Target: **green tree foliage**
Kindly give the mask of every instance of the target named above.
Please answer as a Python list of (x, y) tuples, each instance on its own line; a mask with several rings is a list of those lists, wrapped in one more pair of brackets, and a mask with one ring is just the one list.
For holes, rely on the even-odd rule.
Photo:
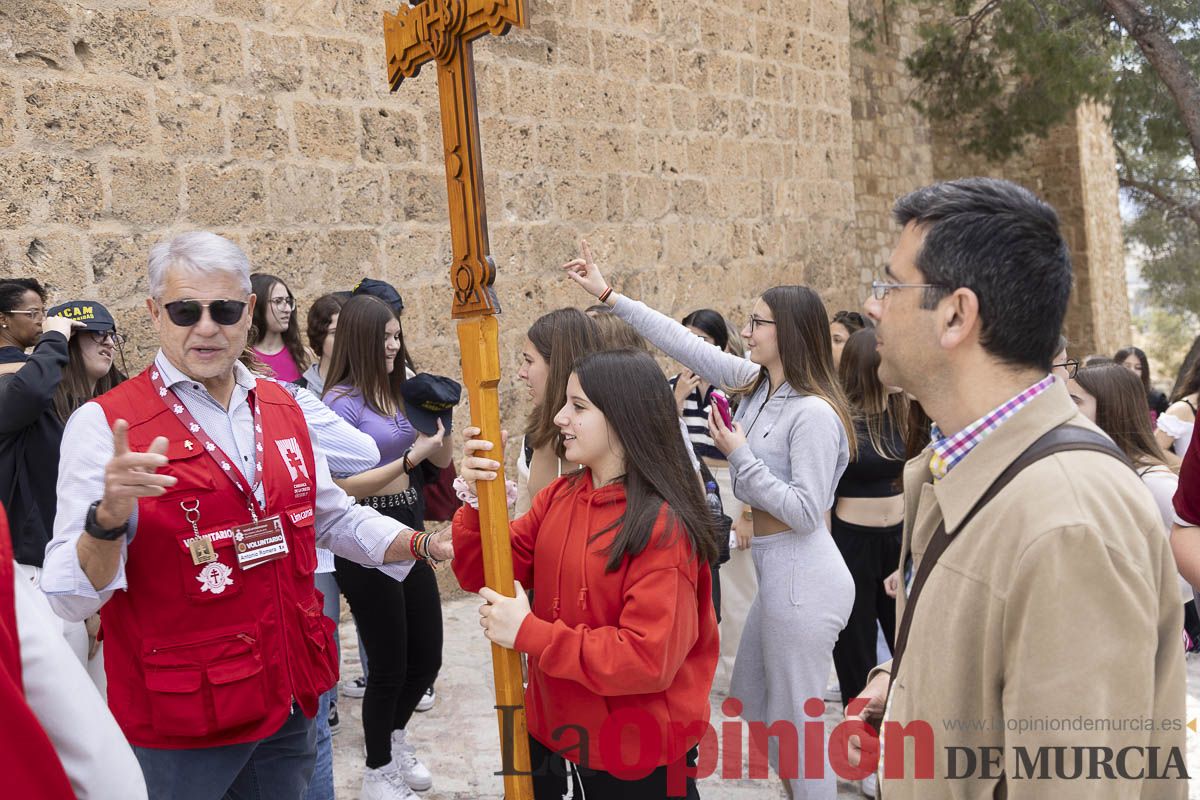
[[(1195, 76), (1200, 74), (1200, 3), (1195, 0), (1145, 0), (1140, 4), (1113, 0), (884, 0), (884, 16), (895, 3), (906, 2), (919, 7), (921, 44), (905, 63), (923, 89), (914, 104), (932, 121), (952, 125), (965, 149), (999, 161), (1019, 152), (1032, 137), (1043, 137), (1085, 100), (1104, 102), (1110, 108), (1120, 183), (1136, 214), (1126, 234), (1133, 249), (1147, 258), (1142, 270), (1154, 300), (1170, 308), (1200, 310), (1200, 150), (1192, 147), (1198, 133), (1185, 125), (1184, 107), (1196, 118)], [(1146, 60), (1144, 26), (1122, 27), (1113, 11), (1146, 11), (1182, 59), (1193, 93), (1167, 90), (1172, 76)], [(877, 20), (858, 20), (869, 40), (878, 27)]]

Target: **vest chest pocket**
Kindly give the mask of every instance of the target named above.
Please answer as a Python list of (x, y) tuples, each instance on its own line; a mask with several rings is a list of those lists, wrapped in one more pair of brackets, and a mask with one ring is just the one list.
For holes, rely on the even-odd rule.
[(266, 686), (261, 653), (257, 639), (247, 632), (222, 632), (188, 640), (168, 639), (158, 640), (142, 654), (153, 729), (162, 734), (172, 736), (199, 737), (227, 731), (262, 719), (266, 712)]
[(242, 591), (246, 573), (239, 569), (233, 544), (232, 532), (228, 530), (207, 531), (201, 536), (207, 540), (217, 558), (200, 564), (195, 563), (191, 543), (197, 537), (192, 533), (178, 534), (178, 560), (184, 595), (194, 602), (209, 603), (238, 596)]
[(289, 537), (292, 551), (292, 561), (298, 574), (305, 576), (313, 574), (317, 566), (317, 560), (315, 540), (315, 509), (313, 503), (303, 503), (285, 508), (284, 519), (291, 524)]
[[(169, 440), (167, 452), (168, 464), (158, 470), (159, 474), (169, 475), (177, 478), (177, 483), (157, 499), (171, 498), (181, 494), (214, 491), (216, 487), (213, 474), (213, 462), (198, 439), (184, 439)], [(148, 442), (141, 449), (150, 446)]]

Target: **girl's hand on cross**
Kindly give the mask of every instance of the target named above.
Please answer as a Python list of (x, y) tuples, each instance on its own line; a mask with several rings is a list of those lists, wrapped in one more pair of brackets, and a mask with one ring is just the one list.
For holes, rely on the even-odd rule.
[[(477, 494), (475, 483), (478, 480), (494, 480), (497, 476), (497, 471), (500, 467), (500, 462), (475, 454), (490, 451), (495, 447), (492, 442), (476, 438), (481, 435), (481, 429), (477, 427), (466, 427), (463, 432), (465, 440), (463, 447), (463, 457), (459, 472), (459, 476), (465, 481), (472, 492)], [(502, 449), (507, 440), (507, 433), (502, 431)]]
[(514, 649), (515, 641), (521, 626), (525, 619), (531, 612), (528, 596), (519, 581), (515, 581), (515, 597), (507, 597), (486, 587), (481, 588), (479, 594), (487, 602), (479, 608), (481, 626), (487, 639), (503, 647)]
[(581, 243), (581, 257), (565, 263), (561, 268), (566, 272), (568, 277), (579, 285), (591, 295), (598, 298), (609, 286), (591, 256), (590, 247), (585, 239)]

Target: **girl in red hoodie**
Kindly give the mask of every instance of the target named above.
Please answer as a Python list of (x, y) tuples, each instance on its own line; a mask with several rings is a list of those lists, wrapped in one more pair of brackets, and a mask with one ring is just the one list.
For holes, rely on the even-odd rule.
[[(464, 589), (480, 592), (488, 602), (479, 611), (488, 640), (529, 654), (529, 680), (525, 699), (536, 800), (560, 800), (573, 788), (575, 798), (698, 798), (694, 780), (679, 781), (685, 763), (694, 763), (698, 741), (708, 722), (710, 691), (719, 649), (709, 567), (717, 552), (710, 514), (683, 446), (672, 394), (658, 366), (647, 353), (617, 349), (580, 358), (568, 382), (566, 403), (555, 418), (569, 460), (584, 468), (554, 481), (535, 497), (530, 511), (511, 523), (516, 598), (506, 598), (484, 587), (478, 512), (468, 504), (457, 513), (453, 525), (455, 573)], [(461, 476), (473, 491), (474, 481), (495, 479), (499, 463), (476, 452), (492, 450), (492, 443), (473, 439), (480, 430), (468, 428)], [(521, 584), (535, 588), (532, 610)], [(668, 783), (668, 770), (674, 768), (676, 779)]]

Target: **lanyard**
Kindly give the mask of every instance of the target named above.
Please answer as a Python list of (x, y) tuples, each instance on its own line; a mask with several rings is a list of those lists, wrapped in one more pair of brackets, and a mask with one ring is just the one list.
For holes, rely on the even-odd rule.
[[(150, 377), (159, 397), (193, 435), (208, 454), (245, 497), (252, 518), (257, 522), (260, 507), (254, 493), (262, 482), (263, 467), (262, 462), (264, 450), (260, 406), (256, 401), (253, 390), (248, 392), (247, 402), (253, 412), (255, 434), (256, 484), (251, 487), (242, 472), (234, 467), (233, 463), (197, 422), (175, 393), (166, 386), (157, 367), (151, 367)], [(190, 450), (193, 446), (192, 440), (185, 440), (184, 446)]]

